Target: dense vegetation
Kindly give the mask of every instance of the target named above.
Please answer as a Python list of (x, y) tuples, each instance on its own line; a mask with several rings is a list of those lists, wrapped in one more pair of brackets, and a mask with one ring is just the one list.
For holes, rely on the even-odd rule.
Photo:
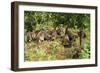
[(63, 13), (45, 12), (41, 12), (25, 11), (24, 14), (24, 24), (25, 22), (24, 29), (24, 33), (25, 31), (24, 38), (25, 43), (24, 46), (25, 50), (24, 57), (25, 61), (31, 61), (48, 60), (55, 60), (72, 59), (85, 59), (90, 58), (90, 15), (88, 14), (83, 14), (67, 13)]

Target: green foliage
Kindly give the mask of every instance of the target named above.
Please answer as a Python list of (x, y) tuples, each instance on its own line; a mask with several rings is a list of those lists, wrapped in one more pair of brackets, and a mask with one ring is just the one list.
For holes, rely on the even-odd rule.
[(56, 55), (49, 55), (48, 58), (48, 60), (56, 60)]
[(90, 44), (88, 40), (87, 42), (83, 44), (82, 49), (80, 55), (81, 60), (82, 59), (86, 59), (90, 58)]
[(24, 16), (25, 21), (24, 19), (25, 25), (25, 30), (28, 32), (29, 31), (41, 29), (49, 29), (47, 28), (52, 27), (56, 28), (56, 27), (61, 25), (62, 23), (63, 25), (63, 27), (74, 28), (80, 28), (81, 27), (90, 29), (88, 28), (90, 25), (90, 18), (89, 20), (90, 16), (89, 14), (81, 14), (67, 13), (55, 13), (51, 12), (53, 13), (45, 12), (39, 12), (25, 11), (25, 18)]

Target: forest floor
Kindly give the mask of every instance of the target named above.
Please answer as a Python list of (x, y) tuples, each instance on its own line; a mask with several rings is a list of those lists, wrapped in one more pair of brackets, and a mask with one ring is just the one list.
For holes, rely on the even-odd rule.
[(80, 56), (75, 58), (76, 59), (81, 59), (86, 58), (84, 59), (89, 58), (89, 54), (90, 56), (89, 51), (91, 49), (86, 47), (90, 45), (88, 44), (87, 44), (89, 37), (86, 38), (82, 40), (86, 41), (84, 42), (85, 44), (84, 45), (86, 46), (83, 46), (83, 50), (82, 51), (79, 47), (78, 49), (79, 45), (79, 41), (80, 42), (78, 37), (72, 44), (73, 45), (69, 47), (65, 47), (61, 44), (63, 43), (58, 39), (56, 39), (52, 41), (46, 41), (48, 40), (41, 42), (43, 43), (38, 43), (35, 41), (28, 42), (24, 44), (24, 49), (25, 47), (24, 51), (25, 49), (24, 56), (24, 60), (27, 61), (40, 61), (55, 60), (61, 60), (70, 59), (74, 59), (74, 56), (77, 56), (77, 51), (81, 50), (81, 52)]

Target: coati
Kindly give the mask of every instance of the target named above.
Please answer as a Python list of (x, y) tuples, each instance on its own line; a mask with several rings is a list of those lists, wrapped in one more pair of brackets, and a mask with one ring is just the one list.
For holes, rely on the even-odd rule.
[(50, 40), (51, 36), (48, 34), (46, 30), (42, 29), (38, 32), (37, 36), (36, 36), (39, 43), (45, 40)]
[(57, 35), (60, 37), (64, 36), (63, 28), (62, 30), (59, 26), (58, 28), (56, 28)]
[(65, 34), (67, 34), (69, 38), (69, 40), (71, 43), (74, 39), (74, 34), (67, 28), (66, 27)]
[(50, 40), (51, 39), (51, 35), (46, 31), (44, 31), (44, 40)]
[(73, 58), (75, 59), (79, 59), (81, 51), (81, 48), (79, 47), (75, 47), (75, 49), (73, 51)]
[(62, 42), (65, 48), (66, 45), (66, 47), (70, 47), (71, 46), (73, 41), (75, 41), (78, 36), (78, 35), (67, 28), (65, 30), (65, 35), (63, 37)]
[(55, 40), (57, 37), (58, 36), (57, 33), (56, 29), (52, 29), (54, 30), (51, 30), (51, 35), (50, 33), (51, 37), (51, 40)]
[(67, 34), (65, 34), (62, 39), (62, 45), (65, 47), (70, 47), (70, 42), (69, 38)]
[(51, 36), (51, 40), (57, 39), (58, 38), (62, 38), (64, 36), (64, 32), (63, 31), (60, 27), (55, 27), (57, 28), (53, 28), (53, 29), (48, 31)]
[(81, 29), (78, 33), (78, 36), (81, 36), (82, 38), (86, 38), (86, 35), (84, 31), (82, 30)]
[(45, 31), (41, 30), (37, 33), (36, 39), (37, 37), (37, 39), (40, 44), (43, 40), (44, 42), (44, 32)]
[(32, 32), (28, 32), (26, 33), (24, 38), (25, 42), (29, 42), (32, 41)]

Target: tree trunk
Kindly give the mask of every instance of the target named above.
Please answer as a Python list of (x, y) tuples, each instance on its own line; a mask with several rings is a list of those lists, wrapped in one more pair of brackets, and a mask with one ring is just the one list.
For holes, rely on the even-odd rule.
[(82, 34), (83, 28), (81, 26), (80, 31), (80, 48), (82, 45)]

